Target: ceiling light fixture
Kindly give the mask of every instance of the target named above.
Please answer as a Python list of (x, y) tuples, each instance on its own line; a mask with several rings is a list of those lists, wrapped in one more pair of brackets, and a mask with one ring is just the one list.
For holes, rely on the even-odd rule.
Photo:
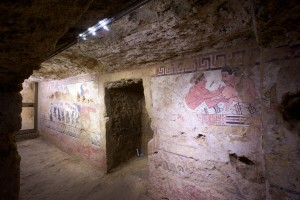
[[(110, 24), (115, 21), (132, 12), (140, 8), (144, 5), (153, 0), (140, 0), (138, 3), (127, 9), (117, 14), (116, 14), (111, 18), (102, 20), (98, 22), (99, 23), (95, 25), (92, 27), (96, 28), (94, 32), (96, 33), (100, 28), (104, 28), (102, 29), (109, 31), (108, 23), (109, 24)], [(44, 61), (49, 59), (60, 53), (69, 48), (77, 43), (81, 40), (87, 40), (87, 36), (91, 35), (92, 33), (87, 30), (79, 35), (78, 37), (70, 42), (59, 48), (58, 48), (53, 52), (49, 55), (44, 58)], [(99, 24), (102, 27), (98, 27)]]
[(104, 27), (103, 25), (103, 29), (106, 29), (104, 30), (109, 31), (109, 28), (106, 24)]
[(88, 35), (93, 35), (95, 36), (97, 31), (101, 29), (108, 31), (110, 30), (108, 26), (111, 23), (130, 13), (139, 8), (140, 8), (147, 3), (151, 1), (152, 0), (141, 0), (136, 4), (128, 9), (121, 12), (111, 18), (106, 18), (100, 21), (95, 25), (89, 28), (88, 29), (88, 30), (80, 34), (79, 33), (78, 41), (81, 40), (86, 40)]
[(95, 36), (97, 31), (101, 29), (103, 29), (107, 31), (109, 31), (108, 24), (110, 24), (112, 22), (112, 18), (110, 19), (104, 18), (106, 19), (104, 19), (100, 21), (95, 25), (89, 28), (88, 29), (88, 30), (80, 34), (79, 33), (79, 38), (83, 40), (86, 40), (86, 37), (90, 35), (94, 35)]

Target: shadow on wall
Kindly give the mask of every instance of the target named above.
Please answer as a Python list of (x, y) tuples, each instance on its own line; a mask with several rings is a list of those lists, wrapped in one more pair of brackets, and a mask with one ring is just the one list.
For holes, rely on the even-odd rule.
[(279, 110), (282, 115), (283, 119), (287, 122), (290, 128), (294, 129), (299, 122), (300, 120), (300, 91), (299, 91), (295, 93), (287, 93), (282, 97), (282, 101), (279, 107)]
[(125, 80), (123, 79), (119, 81), (107, 83), (105, 91), (105, 97), (106, 111), (109, 118), (106, 124), (106, 138), (107, 160), (107, 168), (108, 172), (122, 163), (127, 161), (134, 156), (141, 156), (147, 153), (147, 145), (149, 141), (153, 136), (150, 126), (150, 121), (145, 108), (145, 103), (143, 83), (141, 79), (131, 79)]

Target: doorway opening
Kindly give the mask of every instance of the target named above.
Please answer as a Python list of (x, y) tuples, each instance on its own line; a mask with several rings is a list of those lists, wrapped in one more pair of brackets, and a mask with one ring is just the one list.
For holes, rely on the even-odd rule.
[(16, 140), (19, 141), (27, 139), (31, 139), (35, 138), (39, 136), (38, 131), (37, 125), (38, 117), (38, 83), (26, 79), (23, 83), (22, 85), (23, 89), (20, 93), (22, 96), (22, 114), (21, 112), (22, 124), (21, 129), (17, 132), (16, 136)]
[(108, 173), (112, 169), (127, 161), (134, 156), (147, 156), (147, 147), (149, 140), (153, 137), (153, 133), (150, 127), (150, 120), (145, 107), (145, 101), (143, 83), (141, 79), (129, 79), (127, 80), (119, 80), (121, 81), (107, 83), (105, 89), (105, 98), (106, 112), (109, 119), (106, 124), (106, 143), (107, 165), (107, 169)]

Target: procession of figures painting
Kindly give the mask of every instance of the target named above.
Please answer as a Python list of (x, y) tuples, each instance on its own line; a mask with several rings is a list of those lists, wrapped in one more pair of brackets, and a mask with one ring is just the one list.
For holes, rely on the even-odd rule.
[(98, 87), (96, 87), (93, 80), (85, 80), (86, 77), (82, 77), (83, 80), (78, 80), (72, 81), (68, 80), (56, 82), (49, 89), (47, 93), (48, 95), (47, 102), (47, 111), (43, 120), (45, 127), (52, 130), (75, 138), (79, 138), (80, 133), (84, 131), (90, 135), (91, 143), (95, 145), (100, 145), (99, 120), (99, 112), (97, 109)]

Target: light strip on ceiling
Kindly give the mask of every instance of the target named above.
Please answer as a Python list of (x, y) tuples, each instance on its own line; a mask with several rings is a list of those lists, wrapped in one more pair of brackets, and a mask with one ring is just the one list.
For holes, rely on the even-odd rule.
[(101, 29), (103, 29), (109, 31), (108, 24), (110, 24), (112, 22), (112, 18), (108, 19), (106, 18), (100, 21), (95, 25), (89, 28), (88, 29), (88, 30), (80, 34), (79, 33), (79, 38), (83, 40), (86, 40), (87, 36), (92, 35), (94, 35), (95, 36), (97, 31)]
[(80, 34), (79, 35), (78, 40), (86, 40), (88, 36), (93, 35), (95, 36), (97, 31), (101, 29), (103, 29), (107, 31), (109, 31), (109, 29), (108, 25), (114, 21), (115, 21), (124, 16), (139, 8), (140, 8), (147, 3), (151, 1), (152, 0), (142, 0), (137, 3), (137, 4), (130, 8), (118, 14), (111, 18), (106, 18), (100, 21), (95, 25), (89, 28), (88, 29), (88, 30)]

